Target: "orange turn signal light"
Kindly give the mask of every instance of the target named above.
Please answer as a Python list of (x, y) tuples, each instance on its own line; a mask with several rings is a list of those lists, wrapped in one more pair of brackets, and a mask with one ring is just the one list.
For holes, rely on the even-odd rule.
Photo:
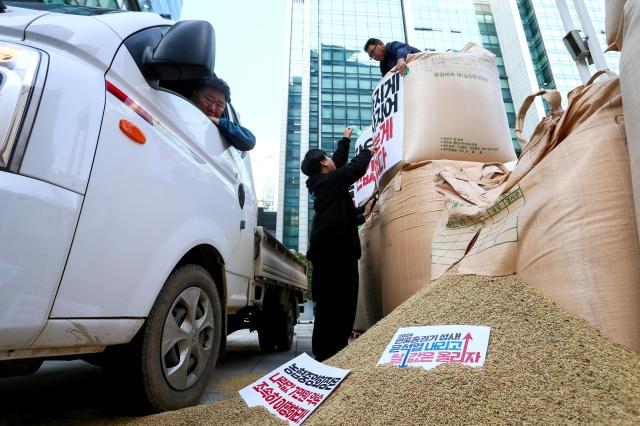
[(145, 144), (146, 140), (145, 134), (141, 131), (139, 127), (127, 120), (121, 119), (119, 122), (119, 127), (122, 132), (129, 138), (135, 142), (141, 144)]

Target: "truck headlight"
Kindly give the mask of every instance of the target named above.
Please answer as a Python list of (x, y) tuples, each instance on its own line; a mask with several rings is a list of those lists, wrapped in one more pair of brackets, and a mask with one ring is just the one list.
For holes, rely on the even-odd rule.
[[(20, 156), (19, 163), (24, 153), (24, 145), (21, 152), (15, 153), (19, 145), (18, 141), (22, 129), (28, 126), (30, 131), (30, 123), (25, 123), (27, 109), (34, 96), (34, 90), (43, 54), (37, 50), (18, 44), (0, 41), (0, 169), (8, 169), (14, 156)], [(27, 137), (23, 139), (25, 146)]]

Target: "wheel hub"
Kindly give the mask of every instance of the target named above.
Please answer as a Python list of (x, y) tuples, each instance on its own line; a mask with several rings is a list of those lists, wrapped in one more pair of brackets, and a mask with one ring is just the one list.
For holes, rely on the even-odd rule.
[(202, 375), (210, 358), (214, 332), (214, 321), (211, 302), (206, 292), (199, 287), (188, 287), (174, 301), (166, 316), (161, 341), (161, 356), (164, 375), (170, 386), (177, 390), (185, 390), (194, 385)]

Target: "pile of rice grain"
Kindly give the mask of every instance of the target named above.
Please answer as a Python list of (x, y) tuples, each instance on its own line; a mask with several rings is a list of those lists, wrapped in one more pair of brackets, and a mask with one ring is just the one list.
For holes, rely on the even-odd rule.
[(197, 425), (208, 426), (280, 426), (288, 424), (271, 414), (265, 407), (259, 407), (249, 408), (241, 398), (235, 398), (216, 402), (210, 405), (201, 405), (144, 417), (122, 420), (112, 423), (124, 426), (157, 426), (161, 425), (182, 426), (193, 426)]
[[(352, 371), (333, 394), (306, 420), (305, 425), (464, 424), (512, 424), (516, 423), (553, 424), (638, 424), (640, 413), (640, 355), (611, 341), (587, 323), (566, 312), (516, 277), (490, 277), (450, 274), (432, 282), (326, 363), (341, 368), (348, 368)], [(432, 370), (376, 366), (377, 361), (399, 327), (443, 324), (487, 325), (491, 327), (488, 355), (483, 368), (472, 368), (455, 364), (444, 365)], [(283, 424), (263, 408), (248, 408), (240, 398), (129, 421), (127, 425), (196, 425)]]
[[(326, 362), (332, 366), (353, 369), (337, 390), (308, 420), (307, 425), (332, 424), (451, 424), (562, 423), (637, 424), (640, 414), (640, 355), (625, 347), (614, 343), (586, 322), (571, 315), (514, 276), (490, 277), (451, 274), (432, 282), (345, 349)], [(473, 368), (451, 364), (428, 370), (375, 365), (398, 328), (402, 327), (441, 324), (465, 324), (491, 326), (491, 336), (484, 368)]]

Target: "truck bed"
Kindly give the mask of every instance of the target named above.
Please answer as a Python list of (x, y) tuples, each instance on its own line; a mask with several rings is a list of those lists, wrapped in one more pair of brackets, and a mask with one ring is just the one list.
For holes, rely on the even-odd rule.
[(256, 281), (269, 282), (306, 290), (308, 286), (307, 282), (306, 267), (305, 263), (289, 250), (271, 234), (262, 227), (256, 227), (255, 242), (254, 278)]

